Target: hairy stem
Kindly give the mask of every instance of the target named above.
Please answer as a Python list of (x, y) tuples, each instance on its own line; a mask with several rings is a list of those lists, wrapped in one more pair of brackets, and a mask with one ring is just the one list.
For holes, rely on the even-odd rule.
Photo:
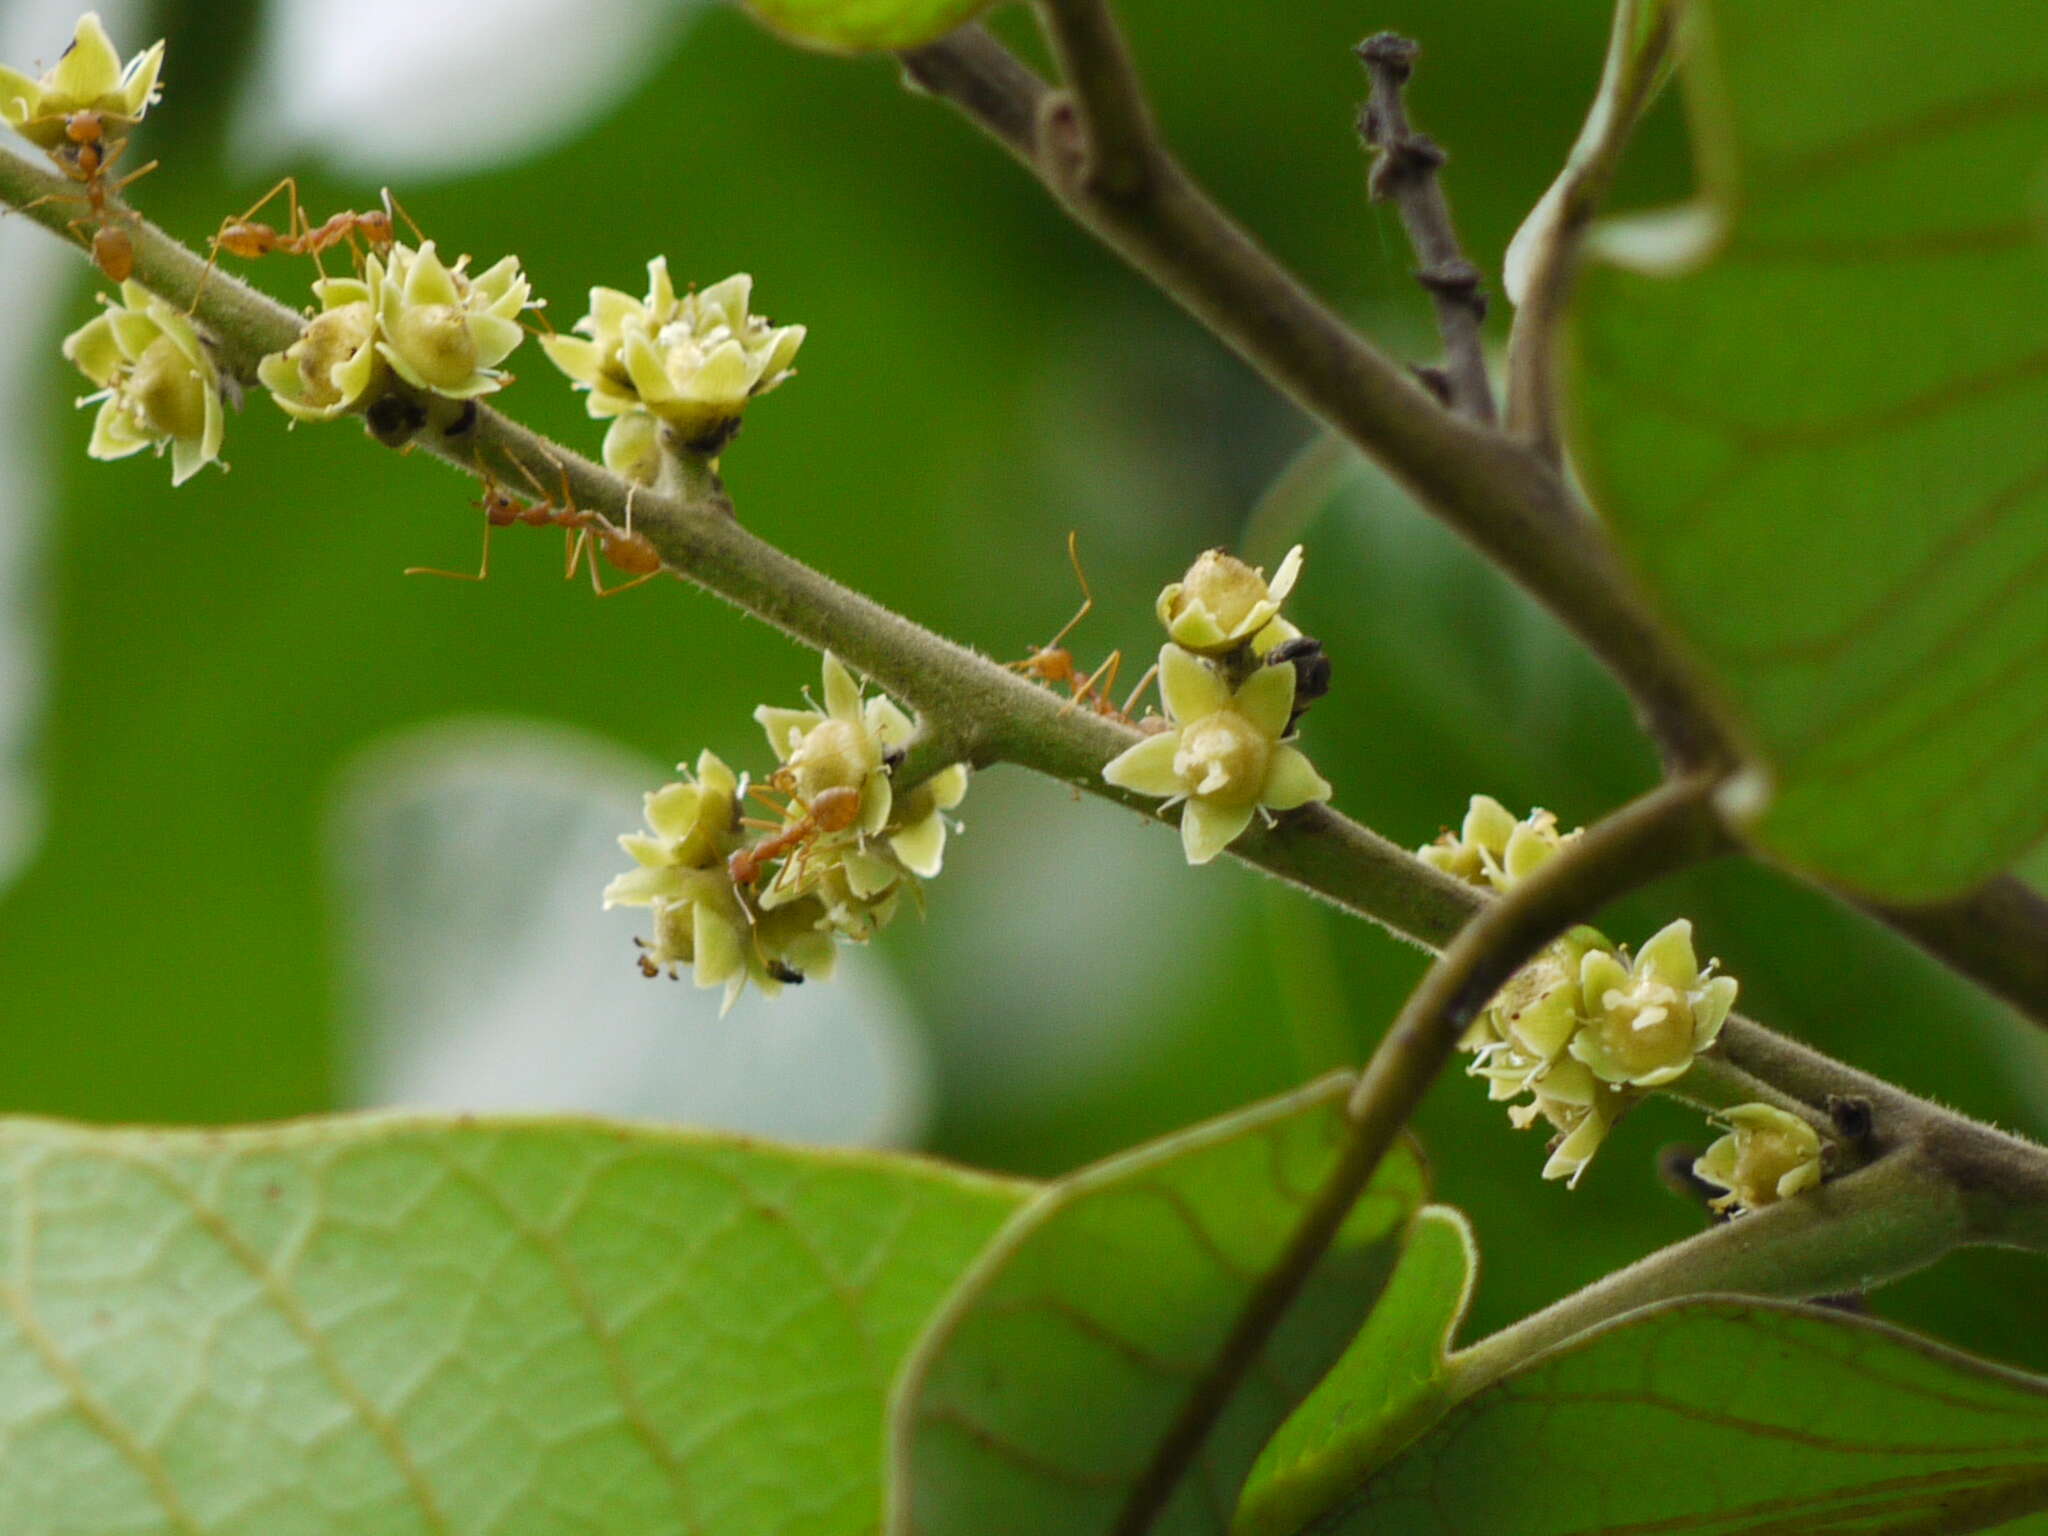
[(1121, 1536), (1137, 1536), (1160, 1514), (1267, 1340), (1301, 1290), (1349, 1212), (1454, 1050), (1461, 1032), (1515, 970), (1565, 928), (1594, 914), (1607, 901), (1727, 847), (1710, 802), (1711, 780), (1700, 776), (1670, 782), (1589, 828), (1525, 880), (1475, 915), (1424, 978), (1374, 1052), (1347, 1105), (1348, 1131), (1335, 1166), (1314, 1198), (1281, 1258), (1255, 1289), (1243, 1313), (1134, 1489), (1114, 1528)]
[(1602, 1323), (1657, 1302), (1719, 1291), (1797, 1300), (1867, 1289), (1920, 1269), (1973, 1238), (1967, 1205), (1937, 1161), (1908, 1148), (1789, 1200), (1715, 1226), (1648, 1256), (1452, 1356), (1454, 1399), (1469, 1396), (1544, 1350)]
[(1496, 416), (1481, 334), (1488, 304), (1479, 269), (1463, 256), (1439, 174), (1448, 157), (1432, 139), (1413, 130), (1407, 115), (1404, 92), (1420, 49), (1413, 40), (1385, 31), (1366, 39), (1356, 50), (1371, 80), (1371, 96), (1359, 119), (1359, 134), (1377, 152), (1368, 187), (1373, 200), (1396, 203), (1411, 244), (1422, 263), (1415, 277), (1432, 299), (1447, 358), (1439, 376), (1447, 405), (1473, 419), (1491, 425)]

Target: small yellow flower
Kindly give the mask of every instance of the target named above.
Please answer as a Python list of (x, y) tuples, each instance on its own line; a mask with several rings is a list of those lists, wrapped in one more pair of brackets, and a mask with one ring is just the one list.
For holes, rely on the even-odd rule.
[(1525, 1128), (1542, 1118), (1556, 1131), (1542, 1175), (1545, 1180), (1563, 1179), (1573, 1188), (1617, 1120), (1641, 1096), (1638, 1092), (1603, 1082), (1576, 1060), (1562, 1059), (1543, 1069), (1531, 1080), (1532, 1102), (1509, 1109), (1510, 1118), (1517, 1128)]
[(1756, 1210), (1818, 1185), (1822, 1181), (1821, 1142), (1816, 1129), (1799, 1117), (1758, 1102), (1730, 1108), (1715, 1118), (1730, 1128), (1692, 1165), (1695, 1176), (1729, 1192), (1711, 1202), (1716, 1210)]
[(737, 428), (748, 403), (786, 380), (806, 334), (804, 326), (777, 327), (750, 311), (751, 276), (739, 273), (701, 291), (677, 295), (663, 256), (649, 262), (649, 290), (644, 300), (608, 287), (592, 289), (590, 312), (573, 326), (582, 336), (543, 337), (543, 349), (577, 387), (588, 391), (587, 409), (597, 419), (645, 412), (665, 423), (685, 452), (714, 454)]
[(1532, 872), (1579, 832), (1559, 834), (1555, 816), (1539, 807), (1519, 822), (1498, 801), (1487, 795), (1473, 795), (1459, 833), (1444, 832), (1435, 842), (1418, 850), (1420, 860), (1457, 879), (1496, 890), (1506, 890)]
[(419, 389), (454, 399), (475, 398), (497, 390), (510, 380), (498, 367), (525, 336), (517, 318), (529, 305), (531, 289), (515, 257), (509, 255), (473, 278), (466, 272), (467, 256), (450, 266), (441, 261), (432, 240), (415, 249), (395, 243), (386, 255), (367, 258), (364, 283), (378, 315), (377, 351), (404, 380)]
[(96, 12), (85, 13), (78, 21), (72, 42), (53, 68), (37, 79), (0, 65), (0, 120), (61, 161), (68, 143), (67, 120), (81, 111), (100, 114), (102, 161), (112, 159), (129, 131), (161, 93), (158, 77), (166, 44), (161, 40), (123, 65)]
[(391, 371), (376, 346), (379, 334), (370, 284), (358, 278), (324, 278), (314, 282), (313, 291), (323, 307), (288, 348), (260, 359), (257, 376), (282, 409), (299, 421), (329, 421), (380, 395)]
[(1712, 975), (1712, 964), (1703, 971), (1695, 959), (1689, 920), (1679, 919), (1664, 928), (1643, 946), (1630, 966), (1608, 950), (1589, 950), (1580, 965), (1581, 1007), (1587, 1023), (1570, 1040), (1569, 1051), (1605, 1082), (1650, 1087), (1673, 1081), (1689, 1069), (1696, 1054), (1713, 1045), (1739, 991), (1734, 978)]
[(828, 788), (854, 788), (862, 797), (857, 832), (862, 838), (878, 835), (888, 822), (893, 802), (886, 758), (891, 750), (906, 746), (915, 730), (907, 714), (882, 694), (863, 701), (861, 686), (834, 656), (827, 652), (823, 660), (824, 709), (794, 710), (762, 705), (753, 714), (785, 769), (781, 777), (799, 801), (807, 804)]
[(1477, 1017), (1460, 1043), (1462, 1049), (1477, 1050), (1506, 1046), (1534, 1067), (1555, 1061), (1583, 1022), (1580, 974), (1585, 954), (1596, 949), (1614, 948), (1599, 930), (1579, 925), (1556, 940), (1514, 974)]
[(1304, 551), (1297, 545), (1286, 554), (1269, 583), (1261, 571), (1217, 548), (1200, 555), (1181, 580), (1164, 587), (1156, 601), (1156, 613), (1174, 642), (1187, 650), (1203, 656), (1222, 656), (1250, 642), (1260, 654), (1292, 632), (1292, 627), (1266, 635), (1299, 576)]
[(1210, 861), (1241, 834), (1255, 816), (1327, 799), (1332, 791), (1304, 754), (1284, 740), (1292, 710), (1296, 673), (1291, 665), (1265, 666), (1252, 673), (1234, 693), (1216, 671), (1179, 645), (1167, 644), (1160, 653), (1159, 685), (1171, 728), (1143, 740), (1108, 763), (1102, 771), (1106, 783), (1183, 805), (1181, 825), (1185, 855), (1192, 865)]
[(100, 405), (88, 451), (96, 459), (117, 460), (149, 448), (172, 451), (173, 485), (182, 484), (207, 463), (217, 461), (225, 430), (221, 375), (208, 348), (185, 314), (132, 281), (121, 284), (119, 304), (103, 297), (104, 311), (65, 339), (61, 351), (100, 389), (77, 403)]

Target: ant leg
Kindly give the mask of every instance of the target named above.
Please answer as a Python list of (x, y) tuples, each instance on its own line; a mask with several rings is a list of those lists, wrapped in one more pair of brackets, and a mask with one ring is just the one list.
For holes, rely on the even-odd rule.
[(1053, 651), (1092, 609), (1093, 601), (1078, 555), (1077, 532), (1070, 531), (1068, 546), (1070, 559), (1083, 595), (1083, 602), (1074, 615), (1060, 631), (1056, 633), (1043, 649)]
[(1077, 703), (1092, 696), (1095, 713), (1107, 715), (1115, 713), (1111, 698), (1122, 662), (1121, 650), (1112, 652), (1097, 670), (1089, 676), (1074, 698)]
[(1158, 667), (1156, 663), (1147, 669), (1125, 701), (1119, 713), (1127, 723), (1132, 721), (1133, 711), (1142, 695), (1156, 679), (1158, 672)]
[(620, 595), (646, 583), (662, 573), (658, 570), (640, 574), (618, 585), (607, 587), (602, 584), (599, 572), (599, 562), (595, 554), (590, 557), (589, 566), (593, 587), (598, 597), (603, 598)]
[(381, 188), (381, 200), (387, 219), (393, 221), (391, 226), (395, 232), (397, 219), (402, 219), (414, 235), (416, 246), (425, 243), (425, 237), (421, 228), (388, 187)]
[[(253, 218), (282, 192), (288, 194), (289, 217), (283, 240), (297, 239), (304, 223), (295, 177), (287, 175), (240, 215), (222, 219), (212, 240), (209, 257), (185, 314), (194, 314), (224, 248), (251, 259), (278, 248), (280, 241), (275, 230), (264, 227), (261, 236), (254, 233)], [(242, 246), (228, 236), (239, 229)]]
[(405, 568), (403, 575), (427, 575), (467, 582), (481, 582), (487, 579), (489, 573), (491, 541), (495, 525), (486, 517), (481, 562), (478, 570), (474, 573), (453, 572), (436, 568), (416, 567)]

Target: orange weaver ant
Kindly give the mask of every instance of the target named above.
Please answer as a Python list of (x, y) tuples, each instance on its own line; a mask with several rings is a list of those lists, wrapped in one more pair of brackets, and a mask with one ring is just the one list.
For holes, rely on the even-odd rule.
[[(510, 495), (493, 480), (486, 479), (483, 495), (474, 503), (485, 515), (484, 545), (479, 571), (471, 573), (421, 567), (405, 568), (405, 575), (428, 575), (476, 583), (488, 579), (492, 536), (496, 529), (516, 525), (562, 527), (569, 538), (564, 578), (573, 578), (587, 553), (593, 590), (601, 597), (615, 596), (654, 578), (663, 568), (660, 554), (646, 536), (631, 529), (631, 491), (628, 497), (627, 527), (619, 529), (599, 515), (576, 507), (565, 464), (554, 461), (561, 478), (561, 504), (550, 502), (540, 484), (522, 461), (512, 460), (540, 498), (526, 503)], [(633, 578), (617, 586), (605, 587), (599, 569), (597, 551), (616, 569)]]
[[(113, 220), (135, 217), (112, 203), (122, 190), (157, 167), (154, 161), (110, 184), (108, 176), (127, 143), (125, 135), (108, 147), (108, 122), (132, 125), (139, 120), (90, 108), (67, 113), (63, 120), (64, 142), (47, 152), (65, 175), (83, 186), (80, 198), (50, 196), (25, 205), (24, 211), (48, 200), (83, 201), (89, 211), (66, 226), (86, 245), (96, 266), (113, 282), (125, 281), (134, 271), (134, 245), (131, 235)], [(82, 226), (90, 222), (96, 225), (89, 239), (84, 236)]]
[(1156, 673), (1156, 667), (1148, 669), (1120, 710), (1110, 698), (1122, 660), (1120, 649), (1114, 652), (1092, 673), (1083, 675), (1071, 652), (1060, 643), (1092, 611), (1093, 599), (1078, 556), (1077, 533), (1070, 532), (1068, 543), (1069, 554), (1084, 601), (1070, 620), (1043, 646), (1024, 659), (1006, 664), (1007, 668), (1034, 677), (1050, 686), (1067, 685), (1072, 696), (1066, 708), (1088, 703), (1099, 715), (1129, 721), (1130, 713)]
[[(795, 794), (784, 769), (773, 780), (791, 802), (788, 807), (777, 805), (759, 785), (749, 793), (779, 813), (779, 820), (765, 821), (758, 818), (742, 818), (743, 825), (772, 831), (770, 837), (735, 851), (728, 860), (728, 872), (735, 885), (743, 888), (757, 882), (765, 865), (799, 850), (820, 836), (846, 831), (858, 821), (863, 800), (859, 788), (841, 786), (827, 787), (807, 804)], [(802, 813), (792, 822), (786, 818), (791, 807)]]
[[(222, 249), (244, 259), (255, 259), (275, 251), (315, 258), (345, 241), (360, 260), (359, 240), (371, 251), (387, 251), (396, 240), (396, 221), (402, 217), (417, 239), (423, 238), (418, 226), (386, 187), (381, 193), (382, 208), (369, 212), (339, 211), (317, 227), (311, 224), (302, 210), (295, 177), (286, 176), (239, 217), (224, 220), (214, 238), (215, 255)], [(281, 193), (288, 193), (289, 220), (283, 233), (270, 224), (256, 221), (254, 216)]]

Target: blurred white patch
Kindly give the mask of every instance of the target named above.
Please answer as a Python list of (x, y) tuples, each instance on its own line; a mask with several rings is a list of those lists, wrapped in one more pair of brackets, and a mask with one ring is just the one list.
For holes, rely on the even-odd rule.
[(1099, 1079), (1155, 1050), (1158, 1036), (1174, 1032), (1180, 1007), (1207, 1009), (1218, 978), (1233, 964), (1229, 935), (1241, 930), (1250, 883), (1226, 861), (1191, 871), (1172, 826), (1145, 826), (1141, 815), (1014, 770), (977, 776), (962, 810), (968, 834), (948, 846), (943, 891), (935, 886), (929, 919), (934, 983), (946, 996), (937, 1016), (949, 1030), (946, 1076), (986, 1114), (999, 1107), (1038, 1110), (1085, 1093)]
[(235, 119), (233, 142), (248, 167), (273, 167), (304, 149), (316, 149), (330, 165), (383, 180), (473, 171), (530, 155), (608, 112), (662, 64), (703, 0), (273, 0)]
[[(33, 428), (45, 421), (48, 402), (32, 395), (55, 380), (57, 389), (88, 388), (80, 379), (65, 374), (53, 363), (59, 302), (77, 258), (46, 230), (11, 215), (0, 220), (0, 887), (4, 887), (29, 856), (42, 828), (42, 809), (31, 761), (35, 719), (42, 697), (39, 559), (48, 504), (46, 444), (33, 438)], [(0, 60), (35, 74), (57, 62), (72, 36), (80, 9), (78, 0), (13, 0), (0, 13)], [(117, 44), (132, 54), (144, 46), (135, 6), (109, 0), (96, 6)], [(32, 149), (11, 135), (1, 152), (35, 157)]]
[(673, 776), (655, 765), (570, 731), (516, 723), (467, 722), (426, 728), (372, 749), (343, 778), (331, 816), (330, 845), (344, 925), (345, 1090), (354, 1104), (495, 1110), (573, 1110), (681, 1121), (812, 1143), (892, 1145), (914, 1142), (926, 1120), (930, 1074), (906, 1001), (875, 954), (848, 949), (833, 979), (788, 989), (773, 1002), (749, 991), (723, 1021), (717, 1017), (718, 993), (639, 975), (630, 938), (646, 914), (599, 909), (603, 884), (627, 864), (615, 838), (640, 825), (641, 794)]

